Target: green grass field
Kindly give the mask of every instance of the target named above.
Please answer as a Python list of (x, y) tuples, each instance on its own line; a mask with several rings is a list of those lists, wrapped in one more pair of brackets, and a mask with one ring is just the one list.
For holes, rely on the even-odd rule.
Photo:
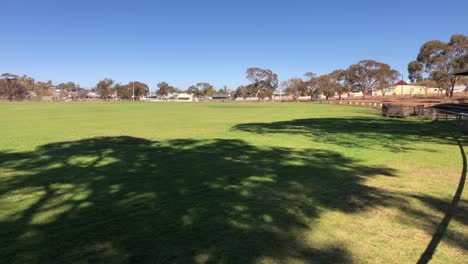
[(187, 104), (167, 103), (0, 103), (0, 263), (415, 263), (430, 245), (425, 259), (432, 257), (431, 263), (465, 263), (468, 258), (468, 197), (466, 189), (460, 198), (456, 212), (446, 213), (467, 167), (460, 146), (466, 145), (467, 139), (449, 124), (413, 119), (388, 119), (380, 117), (375, 109), (314, 104), (210, 103)]

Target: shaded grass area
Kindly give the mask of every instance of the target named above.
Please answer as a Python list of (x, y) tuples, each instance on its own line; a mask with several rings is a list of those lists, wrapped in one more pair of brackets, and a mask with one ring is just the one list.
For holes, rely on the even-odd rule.
[[(368, 118), (316, 118), (266, 123), (249, 123), (236, 125), (232, 129), (259, 134), (286, 134), (301, 135), (313, 138), (315, 140), (347, 147), (365, 149), (376, 148), (399, 153), (414, 150), (409, 144), (416, 142), (443, 144), (453, 141), (459, 146), (462, 163), (460, 179), (453, 199), (449, 205), (447, 201), (435, 198), (430, 195), (409, 195), (424, 204), (444, 214), (444, 218), (440, 221), (424, 211), (412, 208), (406, 203), (401, 203), (401, 200), (392, 204), (408, 214), (426, 223), (420, 224), (425, 227), (426, 231), (434, 234), (432, 238), (417, 263), (429, 263), (443, 238), (449, 243), (468, 251), (468, 233), (446, 233), (451, 220), (455, 217), (457, 221), (466, 227), (468, 223), (466, 201), (461, 200), (465, 183), (466, 183), (467, 165), (465, 151), (463, 147), (467, 143), (466, 138), (460, 134), (454, 122), (409, 122), (403, 119), (379, 119), (367, 117)], [(438, 151), (433, 149), (422, 149), (428, 153)]]
[[(458, 187), (456, 191), (453, 199), (449, 206), (446, 210), (444, 217), (438, 226), (436, 231), (433, 237), (425, 250), (418, 261), (418, 264), (427, 263), (431, 260), (447, 229), (453, 217), (465, 217), (460, 221), (468, 224), (468, 212), (465, 207), (458, 208), (463, 192), (466, 180), (467, 168), (467, 160), (465, 152), (463, 146), (460, 141), (456, 138), (454, 138), (459, 146), (462, 159), (462, 170)], [(417, 197), (426, 203), (436, 207), (436, 208), (440, 210), (440, 202), (434, 201), (434, 199)], [(466, 249), (468, 249), (468, 239), (466, 239), (461, 241)], [(454, 240), (455, 242), (458, 240)]]
[[(11, 261), (70, 262), (94, 261), (165, 262), (195, 263), (199, 258), (205, 258), (206, 262), (220, 262), (253, 263), (261, 258), (270, 257), (278, 260), (291, 258), (311, 262), (344, 263), (352, 261), (345, 248), (333, 244), (328, 248), (310, 248), (301, 244), (301, 232), (311, 227), (310, 219), (318, 216), (321, 210), (331, 209), (352, 212), (391, 203), (391, 199), (383, 191), (360, 184), (364, 179), (378, 175), (393, 176), (393, 169), (381, 167), (368, 167), (357, 164), (354, 160), (332, 151), (307, 149), (300, 151), (284, 148), (259, 149), (240, 140), (213, 140), (209, 141), (179, 140), (160, 142), (130, 137), (109, 137), (57, 143), (42, 146), (33, 152), (19, 153), (1, 153), (0, 166), (29, 173), (0, 181), (0, 195), (16, 203), (17, 210), (10, 208), (9, 218), (16, 221), (1, 221), (0, 227), (2, 259)], [(17, 200), (33, 194), (36, 198), (23, 204)]]
[[(396, 119), (388, 119), (372, 117), (368, 117), (342, 118), (313, 118), (265, 123), (249, 123), (239, 124), (233, 127), (233, 130), (248, 132), (262, 135), (269, 134), (277, 134), (300, 135), (308, 137), (315, 141), (328, 143), (350, 148), (361, 148), (365, 149), (374, 148), (379, 148), (385, 151), (399, 152), (407, 150), (415, 150), (406, 143), (413, 142), (452, 144), (453, 137), (447, 132), (456, 126), (450, 127), (450, 122), (440, 123), (435, 123), (427, 121), (414, 122), (414, 120)], [(438, 150), (430, 149), (422, 149), (427, 152), (433, 152)]]
[[(166, 104), (91, 104), (31, 106), (16, 104), (10, 109), (0, 104), (20, 121), (3, 123), (0, 154), (0, 262), (15, 263), (357, 263), (415, 263), (436, 233), (443, 233), (431, 255), (437, 263), (462, 263), (467, 251), (468, 227), (466, 194), (462, 194), (443, 232), (436, 232), (445, 218), (458, 182), (460, 152), (450, 132), (455, 128), (440, 122), (436, 123), (411, 119), (384, 119), (363, 108), (298, 104)], [(461, 146), (466, 145), (466, 138), (455, 132)]]

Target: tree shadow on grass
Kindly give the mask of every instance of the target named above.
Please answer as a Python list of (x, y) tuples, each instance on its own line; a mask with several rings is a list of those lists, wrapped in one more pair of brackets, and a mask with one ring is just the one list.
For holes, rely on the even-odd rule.
[(336, 152), (323, 150), (296, 150), (285, 148), (258, 148), (240, 140), (177, 140), (158, 142), (132, 137), (102, 137), (69, 142), (63, 142), (44, 145), (31, 152), (0, 152), (0, 166), (9, 175), (0, 177), (0, 249), (0, 258), (7, 263), (75, 263), (79, 262), (104, 263), (254, 263), (261, 260), (290, 262), (295, 260), (311, 263), (351, 263), (352, 259), (346, 248), (339, 245), (315, 247), (304, 242), (301, 235), (307, 230), (313, 229), (313, 222), (323, 210), (337, 210), (350, 213), (392, 203), (392, 196), (383, 191), (363, 184), (367, 177), (393, 175), (394, 170), (383, 167), (368, 167)]
[[(433, 142), (444, 143), (451, 142), (450, 136), (447, 132), (447, 127), (439, 122), (431, 122), (423, 121), (417, 122), (413, 120), (381, 118), (312, 118), (308, 119), (301, 119), (268, 123), (249, 123), (236, 125), (231, 129), (235, 130), (259, 134), (281, 134), (300, 135), (311, 137), (318, 142), (330, 143), (347, 147), (356, 148), (365, 148), (382, 147), (388, 150), (395, 152), (415, 150), (407, 146), (406, 142)], [(438, 151), (433, 149), (419, 149), (417, 150), (423, 150), (427, 152), (433, 152)]]
[[(412, 196), (436, 211), (444, 213), (443, 219), (441, 220), (429, 213), (411, 208), (404, 203), (396, 203), (394, 204), (407, 214), (418, 219), (418, 227), (433, 235), (432, 239), (420, 257), (418, 263), (428, 263), (432, 257), (443, 237), (450, 244), (466, 250), (468, 238), (463, 234), (452, 230), (446, 231), (453, 217), (463, 225), (468, 226), (467, 213), (467, 205), (465, 201), (460, 201), (466, 180), (467, 168), (467, 163), (463, 145), (467, 144), (467, 137), (457, 137), (455, 121), (433, 122), (416, 122), (411, 120), (397, 119), (369, 118), (313, 118), (267, 123), (258, 123), (240, 124), (233, 127), (234, 130), (262, 134), (284, 134), (301, 135), (313, 138), (316, 141), (357, 148), (384, 148), (391, 151), (398, 152), (416, 149), (405, 146), (409, 142), (427, 142), (458, 145), (462, 158), (462, 170), (458, 187), (450, 205), (444, 200), (430, 196)], [(417, 150), (433, 152), (438, 150), (419, 148)]]
[(463, 248), (464, 250), (468, 250), (468, 239), (465, 235), (454, 232), (450, 232), (446, 234), (448, 227), (453, 217), (463, 225), (468, 225), (468, 215), (467, 204), (463, 201), (461, 201), (461, 206), (459, 206), (466, 180), (467, 170), (467, 160), (464, 148), (459, 139), (455, 135), (454, 138), (459, 147), (462, 158), (462, 169), (459, 184), (450, 205), (446, 206), (444, 204), (440, 199), (435, 199), (428, 196), (422, 196), (416, 197), (421, 201), (437, 210), (445, 213), (444, 217), (437, 227), (436, 231), (426, 249), (420, 257), (417, 264), (424, 264), (429, 262), (445, 234), (449, 243), (457, 245)]

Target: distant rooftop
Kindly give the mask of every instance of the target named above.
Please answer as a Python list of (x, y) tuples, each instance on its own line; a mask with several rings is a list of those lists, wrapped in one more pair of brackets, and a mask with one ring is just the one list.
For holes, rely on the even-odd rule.
[(403, 80), (401, 80), (395, 84), (396, 86), (401, 85), (408, 85), (408, 83), (407, 83)]

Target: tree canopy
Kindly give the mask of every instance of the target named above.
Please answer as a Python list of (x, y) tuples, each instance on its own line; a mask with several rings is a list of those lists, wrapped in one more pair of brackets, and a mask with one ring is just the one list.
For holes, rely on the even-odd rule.
[(177, 92), (177, 88), (174, 87), (170, 85), (166, 82), (161, 82), (157, 84), (158, 89), (155, 93), (161, 96), (167, 96), (168, 94)]
[(452, 36), (448, 42), (444, 42), (439, 40), (432, 40), (423, 44), (420, 49), (416, 60), (409, 63), (408, 68), (409, 75), (412, 80), (422, 80), (424, 72), (428, 77), (428, 78), (436, 82), (440, 88), (444, 89), (447, 96), (453, 96), (454, 87), (461, 78), (462, 77), (453, 75), (452, 74), (458, 71), (468, 69), (468, 36), (457, 34)]
[(287, 81), (283, 82), (281, 85), (283, 89), (284, 89), (286, 93), (291, 94), (294, 100), (299, 102), (299, 97), (308, 95), (309, 90), (308, 89), (308, 83), (300, 78), (292, 78)]
[(249, 85), (240, 86), (236, 91), (236, 97), (246, 98), (251, 96), (259, 99), (269, 98), (271, 99), (275, 90), (278, 88), (279, 83), (277, 74), (268, 69), (256, 68), (248, 68), (246, 72), (246, 78), (250, 81)]
[(352, 65), (346, 70), (345, 77), (349, 85), (356, 87), (363, 93), (364, 99), (367, 94), (374, 89), (378, 89), (379, 83), (381, 84), (393, 79), (398, 75), (397, 71), (392, 69), (389, 65), (384, 63), (371, 60), (364, 60)]
[(212, 85), (206, 82), (199, 82), (201, 83), (197, 83), (196, 86), (199, 91), (200, 94), (204, 97), (215, 95), (216, 91)]
[(106, 79), (99, 81), (96, 85), (96, 91), (102, 100), (103, 99), (108, 99), (110, 98), (112, 94), (114, 89), (113, 84), (114, 86), (114, 80), (107, 78)]
[(21, 99), (25, 97), (27, 93), (27, 85), (24, 80), (22, 80), (18, 75), (7, 73), (3, 73), (5, 74), (1, 74), (2, 78), (0, 82), (0, 95), (6, 97), (9, 101), (13, 101), (13, 99)]

